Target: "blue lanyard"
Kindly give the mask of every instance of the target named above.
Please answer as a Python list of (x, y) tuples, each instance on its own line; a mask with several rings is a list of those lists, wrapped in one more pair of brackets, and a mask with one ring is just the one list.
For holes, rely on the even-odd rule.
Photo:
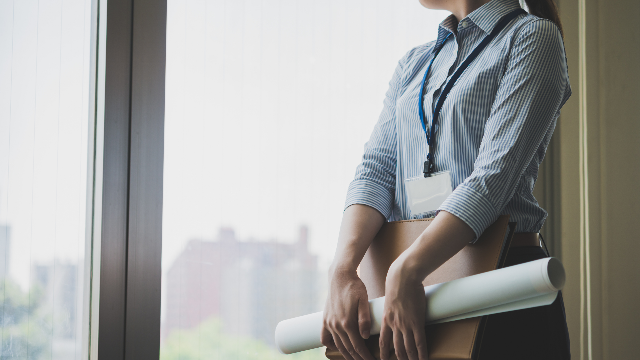
[(458, 68), (445, 86), (439, 98), (433, 113), (432, 121), (430, 129), (427, 128), (424, 112), (424, 94), (426, 81), (431, 67), (435, 59), (451, 34), (450, 32), (441, 43), (436, 45), (433, 51), (433, 57), (428, 66), (423, 78), (420, 93), (419, 110), (419, 114), (422, 126), (425, 132), (429, 151), (427, 155), (427, 159), (424, 163), (424, 176), (429, 178), (435, 169), (434, 161), (435, 141), (435, 129), (443, 104), (451, 89), (457, 80), (478, 55), (507, 24), (516, 17), (522, 14), (526, 14), (526, 10), (520, 9), (515, 10), (501, 18), (494, 28), (471, 53)]

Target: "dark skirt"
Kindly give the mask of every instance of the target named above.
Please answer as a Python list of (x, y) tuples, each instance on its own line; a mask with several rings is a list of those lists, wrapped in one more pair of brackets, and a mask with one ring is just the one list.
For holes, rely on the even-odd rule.
[[(516, 359), (523, 360), (527, 359), (566, 360), (570, 359), (569, 337), (562, 296), (560, 292), (558, 296), (551, 305), (493, 315), (488, 316), (486, 326), (479, 353), (479, 360), (489, 360)], [(510, 266), (543, 258), (547, 256), (541, 247), (516, 247), (510, 249), (508, 255), (505, 266)]]

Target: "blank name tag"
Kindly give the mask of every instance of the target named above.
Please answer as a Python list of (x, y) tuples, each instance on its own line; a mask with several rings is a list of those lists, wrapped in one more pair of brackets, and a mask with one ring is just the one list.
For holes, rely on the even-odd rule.
[(412, 215), (416, 215), (422, 213), (430, 211), (437, 210), (445, 200), (452, 192), (450, 173), (449, 171), (443, 171), (434, 174), (426, 178), (422, 176), (405, 180), (405, 187), (407, 191), (409, 205)]

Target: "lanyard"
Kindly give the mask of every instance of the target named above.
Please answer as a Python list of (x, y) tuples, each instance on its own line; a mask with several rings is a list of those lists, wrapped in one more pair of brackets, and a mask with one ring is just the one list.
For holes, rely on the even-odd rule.
[(436, 45), (433, 51), (433, 57), (428, 66), (423, 78), (420, 92), (419, 111), (420, 120), (427, 139), (428, 149), (427, 159), (424, 163), (424, 177), (429, 177), (434, 171), (435, 167), (434, 162), (435, 140), (435, 129), (442, 106), (451, 89), (461, 75), (479, 54), (508, 23), (516, 17), (522, 14), (526, 14), (525, 10), (520, 8), (513, 11), (501, 18), (494, 28), (471, 53), (458, 68), (445, 86), (439, 98), (433, 113), (432, 121), (430, 129), (427, 128), (424, 112), (424, 94), (426, 81), (431, 67), (435, 59), (451, 34), (450, 32), (441, 43)]

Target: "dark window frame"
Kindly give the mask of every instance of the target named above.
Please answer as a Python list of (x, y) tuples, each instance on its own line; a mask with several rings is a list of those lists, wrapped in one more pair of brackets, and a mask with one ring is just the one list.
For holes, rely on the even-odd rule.
[(99, 360), (118, 359), (159, 359), (160, 333), (162, 222), (166, 42), (167, 2), (146, 0), (107, 0), (105, 80), (104, 144), (101, 217), (99, 322), (98, 327), (98, 356)]

